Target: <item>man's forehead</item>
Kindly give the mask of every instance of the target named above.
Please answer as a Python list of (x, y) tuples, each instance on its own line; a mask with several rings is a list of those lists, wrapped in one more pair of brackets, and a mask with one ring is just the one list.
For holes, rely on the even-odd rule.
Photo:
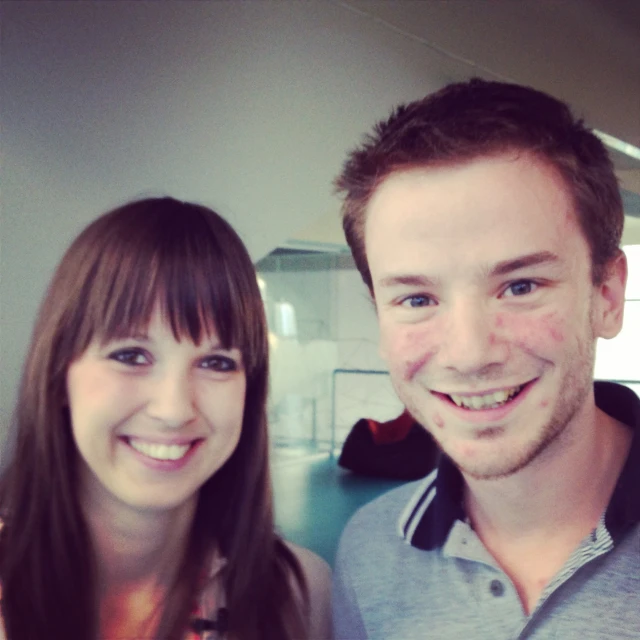
[(452, 270), (467, 268), (487, 274), (502, 274), (523, 268), (571, 262), (570, 251), (576, 251), (582, 256), (588, 248), (576, 215), (572, 197), (560, 176), (534, 156), (501, 155), (479, 158), (462, 165), (414, 168), (394, 174), (381, 187), (371, 202), (365, 229), (365, 240), (370, 268), (375, 279), (423, 274), (428, 275), (430, 266), (434, 266), (433, 277), (440, 268)]
[(425, 216), (435, 213), (445, 214), (462, 200), (466, 206), (483, 213), (485, 209), (496, 210), (503, 206), (509, 209), (520, 209), (525, 205), (532, 209), (537, 206), (549, 208), (550, 201), (556, 201), (554, 209), (559, 216), (564, 218), (566, 213), (571, 213), (572, 220), (577, 220), (572, 194), (564, 178), (554, 165), (530, 152), (511, 150), (501, 153), (475, 157), (457, 162), (412, 166), (396, 170), (380, 181), (367, 205), (365, 231), (371, 218), (381, 211), (397, 214), (405, 208), (417, 208), (424, 211)]
[(395, 168), (378, 180), (371, 199), (387, 184), (396, 182), (400, 183), (414, 180), (418, 177), (436, 177), (463, 171), (475, 165), (497, 165), (506, 166), (514, 164), (523, 168), (523, 170), (537, 171), (541, 170), (555, 174), (561, 183), (566, 187), (564, 179), (553, 162), (545, 156), (529, 149), (509, 146), (504, 148), (500, 147), (485, 153), (464, 154), (456, 158), (412, 164)]

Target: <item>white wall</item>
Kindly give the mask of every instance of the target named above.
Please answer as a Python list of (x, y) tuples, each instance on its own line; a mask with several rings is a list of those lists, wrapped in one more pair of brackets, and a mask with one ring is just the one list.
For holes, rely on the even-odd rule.
[[(404, 410), (393, 389), (378, 351), (378, 327), (373, 305), (356, 269), (338, 269), (308, 270), (302, 263), (297, 271), (263, 271), (260, 276), (265, 280), (271, 331), (271, 368), (270, 423), (273, 435), (277, 438), (308, 440), (312, 437), (314, 421), (316, 426), (315, 436), (324, 447), (332, 438), (331, 427), (335, 427), (334, 439), (341, 443), (355, 422), (364, 417), (385, 421), (398, 415)], [(276, 306), (282, 300), (295, 309), (299, 335), (284, 338), (277, 336)], [(287, 262), (294, 265), (305, 261), (293, 257)], [(338, 369), (347, 371), (334, 374)]]

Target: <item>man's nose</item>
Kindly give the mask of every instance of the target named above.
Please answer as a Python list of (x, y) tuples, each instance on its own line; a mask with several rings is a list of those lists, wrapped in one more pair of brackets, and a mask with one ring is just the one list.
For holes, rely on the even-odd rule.
[(449, 308), (443, 320), (443, 340), (438, 351), (440, 365), (466, 375), (477, 375), (504, 363), (508, 354), (508, 345), (496, 327), (495, 318), (486, 306), (471, 298), (458, 301)]
[(149, 415), (162, 422), (164, 426), (176, 428), (191, 421), (195, 416), (196, 412), (194, 391), (193, 384), (188, 373), (184, 372), (168, 372), (151, 381), (149, 398), (147, 408)]

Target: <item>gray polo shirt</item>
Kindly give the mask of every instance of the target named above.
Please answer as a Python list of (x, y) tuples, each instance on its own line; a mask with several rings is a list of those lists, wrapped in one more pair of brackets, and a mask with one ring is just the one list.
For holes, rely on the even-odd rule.
[(514, 586), (465, 521), (462, 505), (463, 480), (454, 465), (445, 457), (431, 476), (387, 493), (358, 511), (345, 529), (339, 546), (334, 575), (334, 619), (336, 640), (395, 640), (432, 639), (511, 640), (518, 638), (612, 640), (640, 638), (640, 401), (630, 389), (609, 383), (595, 383), (596, 402), (600, 408), (636, 430), (630, 452), (608, 507), (596, 528), (580, 545), (546, 588), (532, 614), (525, 614)]

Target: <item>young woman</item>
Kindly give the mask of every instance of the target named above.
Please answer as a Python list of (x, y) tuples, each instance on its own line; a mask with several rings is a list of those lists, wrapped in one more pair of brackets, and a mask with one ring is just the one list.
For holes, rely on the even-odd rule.
[(284, 543), (274, 531), (268, 456), (266, 415), (268, 347), (264, 313), (253, 265), (239, 237), (219, 215), (203, 207), (166, 198), (132, 202), (97, 219), (77, 237), (58, 266), (41, 308), (23, 374), (16, 412), (14, 454), (0, 485), (0, 560), (1, 612), (8, 640), (55, 637), (75, 640), (227, 638), (231, 640), (324, 640), (330, 636), (328, 568), (313, 553)]

